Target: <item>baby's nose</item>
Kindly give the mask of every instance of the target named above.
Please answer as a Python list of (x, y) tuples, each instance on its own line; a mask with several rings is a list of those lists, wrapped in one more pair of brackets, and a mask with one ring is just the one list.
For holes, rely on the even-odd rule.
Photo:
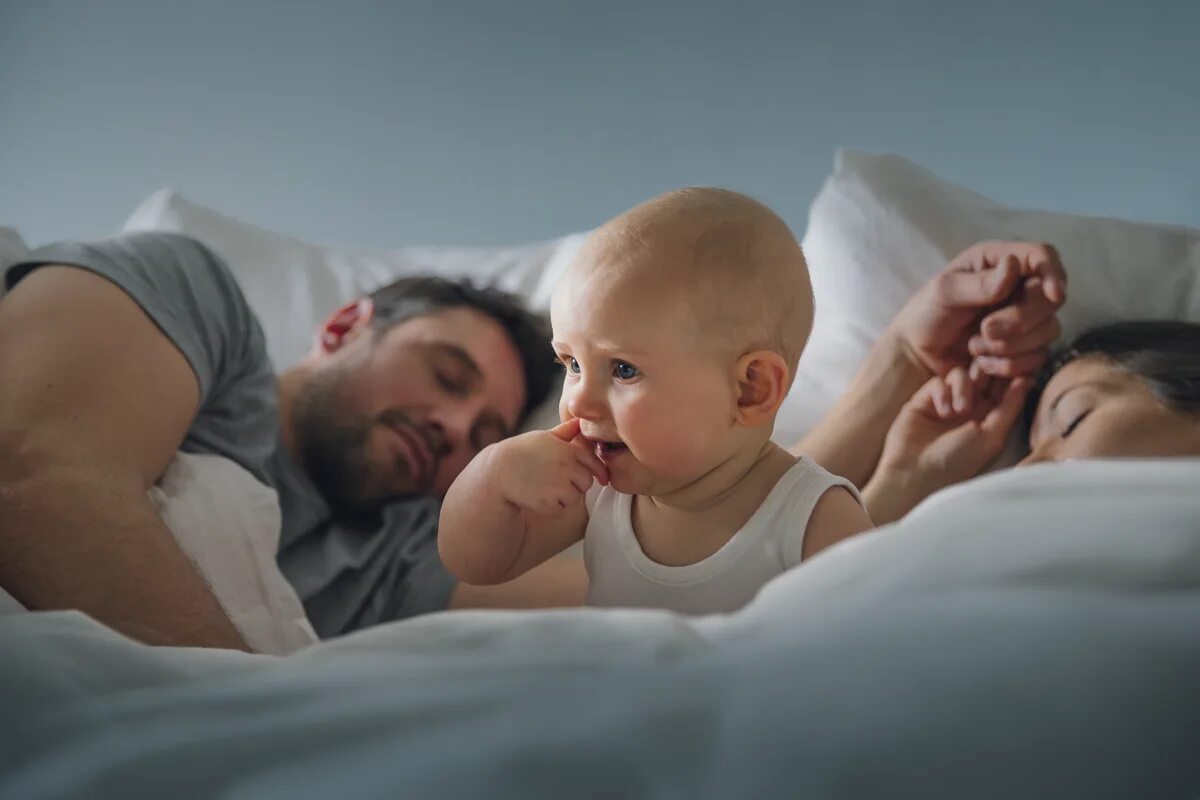
[(573, 416), (585, 420), (594, 421), (602, 417), (604, 413), (604, 405), (601, 399), (595, 396), (583, 387), (578, 387), (568, 396), (566, 405), (569, 413)]

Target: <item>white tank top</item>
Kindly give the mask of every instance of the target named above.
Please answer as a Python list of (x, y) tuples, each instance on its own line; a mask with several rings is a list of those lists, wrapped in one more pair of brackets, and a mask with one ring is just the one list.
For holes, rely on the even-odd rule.
[(587, 497), (589, 520), (584, 539), (584, 556), (589, 578), (588, 605), (611, 607), (644, 607), (663, 608), (694, 615), (735, 611), (749, 602), (766, 582), (799, 564), (809, 516), (821, 496), (830, 488), (843, 485), (861, 503), (857, 489), (848, 481), (830, 473), (803, 456), (778, 481), (759, 508), (720, 550), (698, 563), (682, 566), (665, 566), (650, 559), (641, 549), (632, 525), (632, 495), (619, 493), (607, 486), (595, 485)]

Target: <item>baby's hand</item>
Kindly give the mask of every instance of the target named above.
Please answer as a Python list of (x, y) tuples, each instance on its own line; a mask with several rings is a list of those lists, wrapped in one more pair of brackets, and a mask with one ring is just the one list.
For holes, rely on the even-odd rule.
[(606, 485), (608, 479), (607, 469), (580, 435), (580, 423), (576, 417), (548, 431), (536, 431), (523, 434), (494, 445), (495, 450), (488, 462), (488, 468), (503, 498), (523, 511), (540, 515), (555, 516), (580, 502), (595, 479)]

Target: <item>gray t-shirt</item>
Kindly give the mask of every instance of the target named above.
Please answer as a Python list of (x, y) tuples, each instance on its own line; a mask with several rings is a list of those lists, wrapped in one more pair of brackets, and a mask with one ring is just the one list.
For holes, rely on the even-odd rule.
[(357, 528), (332, 519), (330, 509), (281, 443), (276, 376), (267, 354), (264, 334), (228, 266), (202, 243), (176, 234), (142, 233), (94, 243), (60, 243), (38, 249), (6, 272), (6, 284), (10, 288), (38, 266), (51, 263), (78, 266), (104, 277), (126, 292), (184, 355), (198, 379), (201, 407), (179, 448), (186, 452), (216, 454), (233, 460), (278, 492), (282, 514), (278, 565), (299, 594), (315, 630), (324, 638), (393, 619), (445, 609), (456, 582), (442, 565), (435, 546), (439, 501), (429, 497), (390, 504), (375, 523)]

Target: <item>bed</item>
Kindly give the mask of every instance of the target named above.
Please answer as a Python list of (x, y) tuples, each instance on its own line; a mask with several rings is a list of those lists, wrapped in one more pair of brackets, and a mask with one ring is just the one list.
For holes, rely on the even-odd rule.
[[(27, 613), (0, 595), (0, 797), (394, 797), (759, 797), (1013, 797), (1198, 796), (1200, 786), (1200, 459), (1054, 464), (991, 474), (933, 496), (898, 524), (848, 541), (770, 584), (738, 614), (694, 619), (648, 611), (458, 612), (394, 623), (280, 656), (142, 647), (75, 612)], [(1071, 270), (1072, 305), (1063, 313), (1068, 333), (1121, 316), (1200, 318), (1200, 235), (1193, 231), (1006, 209), (895, 158), (843, 153), (812, 211), (805, 240), (818, 300), (817, 329), (777, 435), (794, 439), (828, 406), (895, 307), (952, 253), (980, 237), (1005, 236), (1054, 240)], [(324, 248), (276, 236), (161, 192), (135, 213), (129, 228), (180, 230), (201, 237), (246, 272), (239, 275), (262, 316), (278, 363), (287, 364), (322, 311), (405, 270), (468, 274), (509, 286), (539, 305), (580, 237), (504, 250), (418, 249), (380, 253)], [(1129, 264), (1162, 265), (1150, 274)]]
[(6, 725), (0, 759), (0, 796), (7, 797), (733, 797), (1192, 797), (1200, 788), (1200, 495), (1200, 463), (1190, 462), (1081, 463), (999, 473), (934, 497), (897, 526), (849, 541), (772, 583), (740, 614), (694, 620), (646, 610), (438, 614), (370, 630), (282, 657), (136, 646), (76, 612), (0, 616), (0, 695)]

